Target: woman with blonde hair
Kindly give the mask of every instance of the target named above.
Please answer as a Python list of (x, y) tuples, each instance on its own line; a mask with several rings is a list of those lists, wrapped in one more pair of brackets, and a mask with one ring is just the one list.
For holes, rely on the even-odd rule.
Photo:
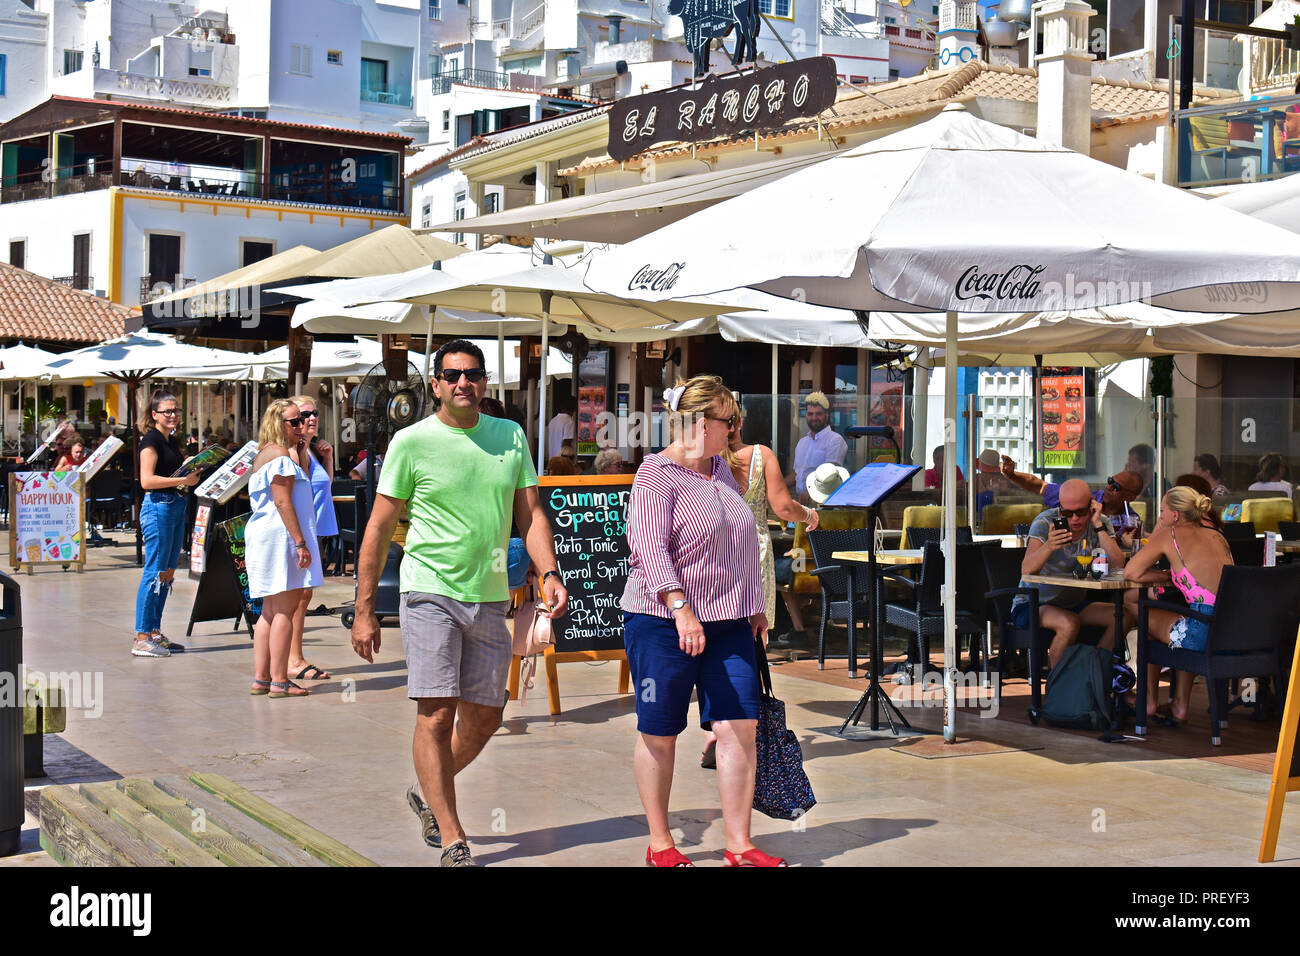
[[(1160, 516), (1147, 544), (1127, 562), (1125, 577), (1146, 584), (1173, 584), (1184, 596), (1190, 609), (1205, 614), (1212, 614), (1223, 568), (1234, 563), (1229, 547), (1222, 534), (1204, 523), (1212, 508), (1212, 498), (1180, 484), (1172, 488), (1162, 499)], [(1150, 636), (1173, 647), (1195, 651), (1205, 649), (1209, 625), (1203, 621), (1167, 611), (1154, 609), (1149, 612), (1148, 625)], [(1176, 672), (1175, 693), (1170, 715), (1159, 714), (1156, 707), (1159, 666), (1149, 665), (1147, 709), (1150, 722), (1159, 726), (1172, 726), (1186, 721), (1192, 685), (1192, 674)], [(1170, 572), (1154, 571), (1153, 566), (1162, 557), (1168, 559)]]
[(634, 478), (628, 511), (629, 574), (622, 601), (626, 655), (637, 687), (654, 687), (654, 693), (636, 695), (638, 737), (634, 752), (634, 775), (650, 829), (647, 866), (694, 866), (676, 847), (667, 817), (677, 738), (686, 729), (692, 692), (698, 693), (701, 726), (717, 735), (718, 780), (726, 838), (725, 861), (731, 866), (784, 866), (786, 862), (756, 849), (750, 838), (755, 769), (755, 732), (760, 709), (755, 640), (767, 630), (755, 522), (722, 455), (737, 415), (736, 400), (716, 376), (697, 376), (667, 391), (665, 404), (671, 444), (661, 452), (646, 456)]
[[(742, 434), (744, 410), (737, 407), (737, 417), (729, 431), (727, 448), (723, 454), (739, 490), (754, 516), (759, 545), (760, 565), (763, 583), (764, 613), (770, 626), (776, 619), (776, 587), (774, 552), (767, 521), (769, 509), (787, 522), (806, 522), (808, 531), (817, 530), (819, 519), (818, 511), (800, 504), (793, 499), (774, 453), (764, 445), (745, 445)], [(716, 769), (716, 743), (714, 735), (709, 733), (700, 765), (706, 769)]]
[(271, 402), (262, 418), (258, 434), (259, 450), (252, 466), (248, 487), (252, 511), (244, 531), (249, 595), (262, 600), (262, 612), (254, 628), (254, 678), (250, 693), (278, 698), (306, 696), (309, 692), (289, 680), (288, 669), (294, 613), (301, 599), (301, 590), (322, 585), (321, 565), (315, 530), (315, 517), (310, 480), (296, 462), (307, 461), (304, 420), (297, 404), (284, 398)]
[[(332, 485), (334, 470), (334, 453), (331, 445), (319, 437), (319, 416), (314, 398), (306, 395), (298, 395), (289, 400), (298, 406), (302, 421), (303, 457), (296, 462), (308, 475), (313, 503), (316, 536), (317, 540), (339, 535), (333, 500)], [(312, 588), (303, 588), (293, 616), (293, 628), (287, 670), (298, 680), (323, 680), (330, 678), (330, 673), (305, 660), (302, 645), (305, 627), (305, 618), (313, 593)]]

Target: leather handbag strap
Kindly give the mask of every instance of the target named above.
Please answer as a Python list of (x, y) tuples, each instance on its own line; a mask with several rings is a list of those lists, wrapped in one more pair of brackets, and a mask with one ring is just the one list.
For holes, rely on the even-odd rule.
[(766, 649), (761, 639), (755, 635), (755, 650), (758, 674), (761, 692), (769, 697), (775, 697), (772, 686), (771, 676), (766, 653)]

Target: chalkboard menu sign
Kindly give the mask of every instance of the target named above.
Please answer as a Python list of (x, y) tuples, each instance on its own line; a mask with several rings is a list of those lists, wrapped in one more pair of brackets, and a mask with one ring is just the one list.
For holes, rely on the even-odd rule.
[(241, 598), (249, 620), (256, 620), (261, 614), (262, 600), (252, 598), (249, 591), (249, 584), (245, 556), (244, 530), (250, 515), (243, 514), (221, 523), (218, 527), (226, 543), (233, 567)]
[(625, 524), (633, 476), (541, 477), (539, 493), (553, 532), (556, 557), (564, 575), (569, 598), (568, 613), (555, 622), (556, 654), (578, 651), (621, 651), (623, 647), (622, 611), (619, 606), (628, 575), (629, 552)]

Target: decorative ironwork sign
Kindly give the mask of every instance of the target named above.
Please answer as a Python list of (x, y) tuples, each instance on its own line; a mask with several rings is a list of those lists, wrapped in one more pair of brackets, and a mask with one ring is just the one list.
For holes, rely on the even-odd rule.
[(732, 58), (733, 65), (756, 60), (756, 40), (760, 24), (759, 0), (669, 0), (668, 13), (682, 18), (685, 44), (692, 53), (694, 61), (694, 76), (700, 77), (708, 73), (710, 44), (712, 39), (724, 37), (736, 30), (735, 52)]
[(662, 141), (699, 141), (756, 130), (780, 127), (793, 118), (815, 116), (834, 103), (836, 92), (835, 63), (830, 57), (818, 56), (782, 64), (745, 74), (706, 78), (697, 89), (678, 88), (617, 100), (610, 110), (608, 152), (614, 160), (626, 160)]

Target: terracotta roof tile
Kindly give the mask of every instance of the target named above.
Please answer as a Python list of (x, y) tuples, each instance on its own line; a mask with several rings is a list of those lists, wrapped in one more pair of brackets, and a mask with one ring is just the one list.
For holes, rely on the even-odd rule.
[[(821, 132), (835, 133), (935, 112), (948, 102), (966, 102), (978, 98), (1037, 102), (1037, 74), (1036, 69), (993, 64), (977, 60), (954, 69), (927, 73), (879, 85), (849, 89), (842, 87), (833, 108), (820, 115)], [(1165, 82), (1151, 83), (1093, 76), (1091, 95), (1093, 112), (1113, 115), (1096, 120), (1095, 125), (1111, 125), (1131, 114), (1134, 121), (1162, 116), (1168, 107), (1168, 87)], [(798, 118), (777, 129), (759, 133), (760, 144), (779, 145), (782, 139), (797, 139), (818, 135), (818, 121), (814, 118)], [(754, 143), (753, 133), (694, 143), (695, 156), (706, 155)], [(599, 154), (560, 171), (560, 176), (585, 175), (620, 165), (608, 156)], [(628, 162), (634, 165), (648, 158), (664, 159), (692, 153), (691, 143), (667, 143)], [(1194, 102), (1235, 99), (1235, 94), (1197, 88)]]
[(133, 312), (126, 307), (4, 263), (0, 263), (0, 339), (73, 344), (95, 343), (124, 335), (125, 321)]

